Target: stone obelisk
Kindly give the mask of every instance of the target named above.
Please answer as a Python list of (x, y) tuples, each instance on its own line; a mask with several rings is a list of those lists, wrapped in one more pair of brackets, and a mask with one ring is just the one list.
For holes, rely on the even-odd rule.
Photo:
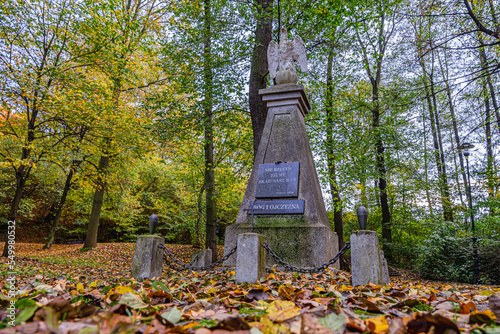
[[(253, 224), (253, 232), (264, 235), (266, 242), (281, 259), (292, 265), (299, 267), (314, 267), (329, 261), (338, 251), (338, 238), (331, 229), (324, 203), (319, 181), (306, 130), (304, 119), (311, 107), (303, 86), (297, 84), (297, 75), (295, 69), (294, 60), (298, 61), (303, 70), (307, 70), (307, 60), (305, 54), (305, 46), (301, 38), (296, 36), (293, 42), (288, 40), (286, 29), (282, 29), (281, 44), (271, 42), (268, 51), (269, 68), (271, 76), (277, 78), (278, 84), (267, 89), (258, 91), (267, 106), (268, 114), (244, 198), (236, 222), (226, 229), (225, 252), (229, 252), (236, 244), (239, 234), (250, 232)], [(234, 266), (237, 259), (233, 256), (224, 263), (225, 266)], [(277, 263), (267, 255), (267, 265), (272, 265)], [(276, 73), (279, 64), (280, 70)]]

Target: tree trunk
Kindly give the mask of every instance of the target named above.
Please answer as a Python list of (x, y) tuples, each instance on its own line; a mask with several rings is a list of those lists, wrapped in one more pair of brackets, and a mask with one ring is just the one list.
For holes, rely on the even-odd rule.
[(485, 134), (486, 138), (487, 158), (487, 172), (486, 172), (488, 180), (487, 183), (488, 193), (489, 215), (494, 217), (495, 213), (495, 207), (494, 203), (495, 199), (495, 184), (496, 176), (494, 170), (494, 160), (492, 144), (491, 135), (491, 112), (489, 98), (487, 91), (486, 85), (484, 85), (483, 90), (485, 101)]
[(429, 209), (431, 216), (433, 216), (432, 202), (429, 190), (429, 185), (428, 166), (427, 145), (427, 132), (425, 124), (425, 119), (426, 117), (424, 104), (422, 107), (422, 119), (424, 138), (424, 153), (425, 175), (425, 190), (428, 203)]
[(46, 245), (44, 245), (43, 249), (50, 249), (53, 243), (55, 235), (62, 213), (65, 203), (68, 194), (71, 187), (72, 182), (72, 178), (76, 169), (80, 165), (81, 161), (73, 161), (66, 178), (66, 180), (62, 195), (58, 204), (56, 214), (54, 218)]
[[(342, 203), (336, 179), (336, 175), (334, 153), (334, 145), (332, 129), (334, 125), (333, 122), (334, 117), (333, 112), (333, 76), (332, 72), (333, 64), (333, 52), (331, 49), (328, 56), (327, 71), (327, 91), (325, 104), (326, 108), (326, 151), (328, 167), (330, 189), (332, 197), (332, 202), (334, 213), (334, 228), (338, 238), (339, 249), (344, 248), (343, 228)], [(340, 269), (347, 270), (347, 264), (343, 256), (340, 260)]]
[[(480, 57), (480, 61), (483, 72), (485, 72), (485, 77), (490, 93), (493, 105), (495, 117), (496, 117), (497, 125), (499, 131), (500, 133), (500, 112), (498, 104), (496, 97), (496, 95), (491, 79), (491, 75), (488, 70), (487, 67), (487, 57), (485, 52), (483, 48), (479, 48)], [(483, 45), (483, 41), (480, 37), (480, 44)]]
[(450, 199), (450, 192), (447, 177), (445, 160), (442, 140), (441, 129), (441, 124), (439, 118), (439, 114), (437, 106), (436, 95), (434, 90), (433, 73), (432, 69), (430, 79), (430, 83), (432, 100), (434, 107), (435, 126), (437, 135), (438, 145), (439, 155), (438, 153), (439, 161), (441, 166), (440, 185), (442, 190), (443, 208), (443, 215), (445, 221), (453, 221), (453, 214), (452, 203)]
[[(373, 120), (372, 124), (376, 137), (375, 145), (376, 149), (376, 165), (379, 178), (378, 182), (380, 202), (382, 214), (382, 237), (386, 243), (392, 243), (391, 215), (390, 215), (387, 192), (387, 187), (385, 161), (384, 153), (385, 149), (384, 145), (380, 136), (380, 111), (378, 89), (378, 85), (372, 87), (374, 108), (372, 110), (372, 116)], [(391, 254), (388, 253), (387, 257), (390, 258)]]
[[(91, 213), (89, 219), (89, 224), (88, 224), (85, 242), (82, 250), (88, 250), (97, 247), (97, 237), (100, 217), (104, 196), (106, 185), (106, 178), (109, 166), (110, 158), (108, 154), (108, 148), (103, 153), (100, 158), (99, 165), (97, 171), (96, 189), (95, 189)], [(109, 147), (109, 143), (106, 143), (106, 146)]]
[[(443, 168), (442, 161), (440, 154), (441, 150), (440, 149), (437, 129), (436, 124), (435, 108), (436, 106), (431, 99), (435, 97), (433, 86), (433, 76), (432, 71), (428, 75), (423, 58), (421, 58), (420, 64), (422, 68), (423, 72), (424, 88), (429, 111), (429, 116), (431, 127), (431, 131), (433, 139), (434, 153), (437, 168), (439, 177), (439, 187), (440, 191), (443, 210), (443, 216), (445, 220), (450, 216), (449, 199), (449, 188), (447, 192), (446, 190), (447, 183), (443, 182)], [(428, 89), (431, 87), (432, 92)]]
[(204, 87), (204, 99), (203, 103), (204, 111), (204, 142), (205, 164), (205, 171), (204, 178), (206, 189), (206, 248), (212, 250), (212, 260), (214, 263), (217, 259), (217, 241), (216, 237), (217, 221), (215, 195), (215, 182), (213, 148), (213, 80), (213, 74), (211, 54), (211, 25), (212, 21), (211, 12), (211, 0), (204, 0)]
[[(18, 209), (23, 196), (23, 193), (31, 168), (26, 165), (31, 153), (31, 146), (35, 138), (34, 131), (34, 126), (36, 118), (38, 112), (34, 106), (32, 107), (30, 112), (31, 118), (28, 123), (28, 129), (27, 140), (26, 144), (22, 149), (21, 160), (21, 164), (16, 170), (15, 177), (16, 175), (16, 190), (12, 201), (11, 206), (9, 213), (8, 221), (16, 222)], [(8, 257), (8, 251), (7, 232), (5, 235), (5, 241), (4, 248), (2, 253), (2, 257)], [(17, 223), (16, 228), (17, 230)]]
[(254, 3), (257, 9), (257, 22), (255, 32), (255, 43), (252, 55), (249, 85), (249, 106), (252, 123), (253, 132), (254, 156), (255, 158), (260, 141), (263, 129), (265, 124), (267, 113), (266, 107), (258, 93), (259, 89), (264, 89), (267, 85), (268, 62), (267, 57), (267, 49), (272, 37), (272, 15), (271, 11), (273, 2), (270, 0), (255, 0)]
[[(453, 129), (454, 139), (455, 143), (455, 147), (459, 147), (461, 144), (458, 129), (454, 106), (452, 98), (452, 94), (451, 89), (449, 84), (448, 71), (448, 64), (446, 61), (446, 51), (444, 50), (445, 59), (444, 64), (441, 61), (440, 57), (438, 56), (442, 73), (448, 100)], [(463, 157), (461, 153), (457, 151), (459, 153), (454, 156), (458, 155), (459, 159), (460, 167), (460, 172), (462, 179), (466, 192), (467, 192), (467, 183), (466, 178), (465, 167)], [(462, 206), (467, 206), (463, 198), (460, 183), (457, 175), (457, 186)]]

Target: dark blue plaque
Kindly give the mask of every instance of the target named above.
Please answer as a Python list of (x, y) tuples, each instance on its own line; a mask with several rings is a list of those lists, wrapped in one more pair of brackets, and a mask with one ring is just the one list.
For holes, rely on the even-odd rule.
[(300, 162), (290, 162), (288, 163), (264, 164), (259, 164), (255, 198), (277, 198), (298, 197), (299, 172)]
[[(304, 214), (304, 200), (256, 200), (253, 204), (253, 215), (275, 215), (298, 214)], [(252, 215), (252, 202), (250, 205), (248, 213)]]

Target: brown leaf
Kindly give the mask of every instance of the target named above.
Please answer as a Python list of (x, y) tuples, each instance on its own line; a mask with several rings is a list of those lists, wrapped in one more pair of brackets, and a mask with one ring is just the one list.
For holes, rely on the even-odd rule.
[(250, 330), (250, 326), (243, 319), (239, 317), (231, 317), (223, 320), (218, 323), (213, 329), (220, 329), (232, 331), (245, 330)]
[(392, 320), (390, 321), (387, 334), (406, 334), (407, 332), (406, 327), (402, 319), (400, 318), (392, 318)]
[(499, 294), (495, 294), (489, 297), (489, 308), (495, 315), (497, 319), (496, 320), (497, 323), (500, 323), (500, 296)]
[(458, 334), (460, 333), (459, 329), (453, 321), (449, 319), (439, 315), (423, 314), (417, 314), (416, 318), (408, 323), (408, 333), (413, 334), (423, 333), (428, 333), (431, 328), (434, 327), (434, 334), (451, 334), (454, 332)]
[(52, 333), (52, 331), (48, 329), (45, 323), (40, 321), (36, 321), (34, 322), (33, 322), (21, 325), (18, 325), (14, 327), (10, 327), (0, 330), (0, 334), (15, 334), (19, 333), (28, 334), (47, 334)]
[(311, 315), (306, 313), (302, 315), (301, 320), (302, 318), (301, 325), (301, 333), (310, 334), (333, 334), (334, 332), (330, 329), (322, 325)]
[(155, 317), (151, 322), (144, 333), (145, 334), (163, 334), (167, 332), (167, 328), (166, 326), (162, 324), (160, 320), (158, 320), (158, 317)]
[(295, 289), (292, 287), (283, 285), (279, 287), (278, 292), (279, 296), (286, 300), (294, 301), (295, 297), (294, 296)]
[(269, 298), (269, 294), (262, 289), (251, 289), (245, 297), (245, 300), (251, 301), (254, 300), (268, 300)]
[(363, 297), (357, 297), (356, 300), (358, 303), (358, 305), (360, 305), (365, 308), (367, 309), (365, 310), (372, 312), (383, 313), (379, 307), (375, 304), (374, 303), (369, 301), (367, 298)]
[(470, 301), (463, 303), (460, 305), (459, 313), (462, 314), (468, 314), (472, 312), (470, 311), (474, 311), (476, 310), (476, 306), (474, 302)]
[(76, 317), (76, 313), (75, 308), (71, 305), (70, 301), (64, 298), (58, 298), (51, 301), (47, 304), (47, 306), (52, 307), (58, 314), (58, 319), (62, 319), (63, 315), (66, 314), (65, 319), (68, 320), (73, 319)]
[(91, 315), (95, 313), (96, 311), (96, 307), (93, 305), (89, 303), (82, 303), (75, 308), (76, 317), (83, 318)]
[(420, 301), (416, 299), (406, 299), (390, 307), (393, 308), (399, 309), (405, 307), (409, 307), (411, 308), (422, 304), (421, 301)]

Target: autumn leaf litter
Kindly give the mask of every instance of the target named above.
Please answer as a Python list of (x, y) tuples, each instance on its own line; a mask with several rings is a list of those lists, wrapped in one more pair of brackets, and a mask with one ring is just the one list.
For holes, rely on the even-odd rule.
[[(16, 303), (16, 326), (2, 329), (0, 333), (193, 333), (199, 334), (218, 333), (345, 333), (404, 334), (428, 333), (432, 334), (475, 333), (493, 334), (500, 333), (500, 287), (430, 282), (391, 277), (391, 284), (384, 286), (370, 284), (363, 287), (351, 287), (350, 274), (332, 269), (320, 274), (285, 273), (275, 270), (268, 273), (266, 279), (254, 284), (235, 284), (234, 271), (198, 272), (174, 272), (165, 268), (161, 278), (138, 282), (129, 277), (134, 244), (100, 244), (94, 251), (79, 253), (80, 245), (54, 245), (52, 250), (42, 250), (40, 244), (21, 244), (17, 249), (17, 286), (20, 296)], [(2, 328), (7, 326), (8, 288), (3, 278), (0, 286), (2, 290), (0, 317)], [(189, 246), (167, 245), (184, 262), (192, 251)], [(0, 264), (4, 278), (8, 269), (6, 259), (1, 259)]]

